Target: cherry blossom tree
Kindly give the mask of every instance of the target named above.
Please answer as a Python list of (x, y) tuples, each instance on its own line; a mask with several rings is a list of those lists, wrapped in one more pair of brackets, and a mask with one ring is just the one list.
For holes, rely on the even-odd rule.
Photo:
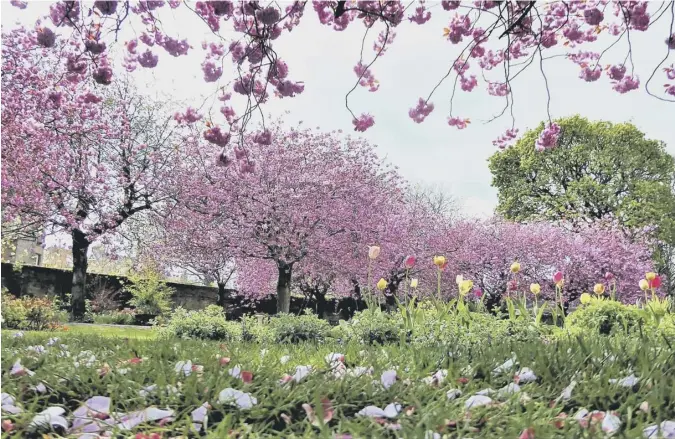
[[(285, 129), (276, 121), (263, 132), (247, 136), (245, 147), (235, 149), (231, 156), (221, 150), (228, 136), (217, 127), (211, 127), (203, 136), (207, 144), (201, 145), (194, 141), (196, 135), (188, 136), (196, 148), (181, 161), (184, 180), (191, 184), (181, 191), (179, 198), (180, 209), (173, 214), (179, 218), (183, 214), (188, 222), (204, 221), (204, 230), (211, 229), (205, 236), (215, 235), (214, 242), (220, 241), (224, 253), (229, 252), (240, 264), (249, 265), (257, 261), (273, 263), (276, 269), (276, 290), (279, 312), (288, 312), (294, 267), (309, 259), (333, 258), (351, 247), (353, 237), (360, 234), (368, 236), (402, 198), (402, 180), (393, 167), (382, 162), (365, 140), (346, 137), (336, 133), (321, 133), (306, 129)], [(241, 288), (249, 279), (240, 272), (237, 281)], [(185, 121), (186, 126), (196, 128), (195, 122)], [(179, 114), (176, 119), (186, 120)]]
[[(365, 131), (375, 123), (375, 115), (351, 109), (349, 97), (359, 87), (377, 93), (376, 62), (394, 43), (397, 29), (407, 26), (426, 26), (435, 14), (447, 15), (447, 27), (435, 31), (459, 52), (437, 83), (420, 87), (429, 91), (412, 104), (408, 112), (413, 122), (422, 123), (435, 109), (432, 99), (439, 86), (446, 81), (453, 82), (447, 125), (463, 130), (471, 121), (451, 105), (457, 92), (471, 92), (481, 87), (501, 102), (501, 109), (491, 120), (506, 114), (514, 104), (512, 83), (525, 69), (539, 69), (548, 87), (547, 68), (550, 60), (561, 57), (578, 66), (580, 80), (611, 88), (621, 94), (644, 88), (645, 92), (661, 100), (675, 102), (675, 66), (667, 61), (675, 46), (675, 2), (620, 1), (598, 0), (580, 2), (566, 1), (539, 2), (529, 1), (452, 1), (407, 3), (399, 1), (299, 1), (285, 4), (254, 1), (171, 1), (96, 1), (91, 4), (79, 1), (54, 2), (50, 9), (48, 26), (41, 26), (33, 32), (43, 46), (54, 49), (54, 39), (66, 39), (78, 45), (79, 53), (73, 55), (68, 68), (92, 77), (101, 84), (111, 83), (119, 70), (162, 69), (164, 56), (182, 57), (202, 47), (203, 59), (194, 69), (201, 69), (205, 83), (214, 83), (214, 89), (226, 88), (241, 98), (231, 101), (224, 98), (222, 131), (237, 135), (239, 147), (245, 143), (244, 131), (251, 118), (272, 98), (291, 98), (304, 92), (304, 83), (276, 50), (277, 42), (313, 15), (323, 24), (339, 32), (361, 24), (364, 29), (363, 46), (353, 71), (355, 84), (346, 96), (346, 107), (356, 131)], [(632, 54), (631, 38), (638, 33), (654, 34), (654, 48), (664, 56), (648, 78), (637, 76)], [(175, 30), (163, 28), (163, 18), (167, 13), (184, 18), (198, 18), (213, 36), (202, 42), (175, 38)], [(549, 117), (549, 122), (536, 144), (541, 150), (555, 146), (560, 129)], [(493, 143), (503, 149), (517, 137), (516, 121), (512, 119), (510, 127)], [(123, 60), (113, 64), (106, 57), (113, 46), (120, 46), (124, 52)], [(134, 29), (133, 38), (123, 42), (118, 40), (126, 29)], [(25, 1), (13, 0), (11, 4), (23, 9), (30, 5)], [(231, 75), (226, 74), (226, 63), (232, 61)], [(365, 51), (367, 44), (372, 46), (372, 52)]]
[[(95, 240), (109, 235), (129, 218), (168, 199), (170, 187), (164, 184), (175, 165), (178, 150), (172, 143), (171, 121), (162, 114), (161, 104), (152, 102), (137, 94), (130, 82), (120, 79), (110, 88), (102, 89), (94, 83), (102, 81), (94, 73), (94, 81), (86, 79), (86, 63), (72, 54), (79, 49), (63, 40), (55, 42), (52, 34), (43, 29), (39, 32), (18, 29), (3, 35), (2, 86), (2, 202), (4, 219), (20, 218), (22, 224), (39, 224), (54, 232), (62, 231), (71, 234), (73, 259), (72, 305), (75, 318), (83, 316), (89, 245)], [(104, 70), (104, 58), (99, 58), (99, 67)]]

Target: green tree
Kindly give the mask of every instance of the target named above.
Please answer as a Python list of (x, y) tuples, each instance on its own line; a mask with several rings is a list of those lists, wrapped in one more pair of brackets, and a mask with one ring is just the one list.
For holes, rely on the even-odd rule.
[(579, 116), (556, 120), (561, 129), (557, 148), (539, 152), (535, 151), (535, 143), (544, 127), (544, 123), (535, 129), (529, 131), (512, 147), (494, 154), (489, 160), (489, 167), (493, 175), (492, 185), (498, 189), (498, 212), (509, 219), (517, 221), (539, 220), (562, 221), (574, 225), (581, 221), (590, 222), (603, 219), (614, 219), (637, 238), (647, 229), (654, 240), (654, 258), (660, 273), (666, 275), (666, 289), (673, 294), (675, 289), (673, 258), (675, 251), (675, 158), (667, 152), (663, 142), (646, 138), (644, 134), (630, 123), (613, 124), (605, 121), (591, 122)]

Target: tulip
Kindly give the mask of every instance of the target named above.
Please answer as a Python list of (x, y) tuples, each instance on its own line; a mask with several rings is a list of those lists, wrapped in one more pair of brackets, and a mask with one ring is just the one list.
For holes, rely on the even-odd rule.
[(649, 289), (649, 281), (645, 280), (647, 279), (643, 279), (639, 281), (639, 286), (642, 291), (647, 291), (645, 290)]
[(483, 293), (481, 289), (480, 288), (476, 288), (475, 290), (474, 288), (474, 293), (475, 297), (480, 298), (483, 296)]
[(595, 283), (593, 290), (595, 294), (600, 295), (604, 294), (605, 290), (605, 285), (601, 283), (597, 283), (596, 285)]
[(580, 297), (580, 302), (585, 305), (591, 302), (591, 298), (590, 294), (586, 293), (582, 293)]
[(416, 262), (416, 258), (413, 256), (411, 255), (407, 257), (405, 261), (405, 267), (409, 269), (413, 267), (414, 266)]
[(512, 280), (507, 283), (507, 288), (509, 291), (513, 291), (517, 289), (518, 285), (516, 281)]
[(410, 284), (411, 288), (417, 288), (418, 284), (418, 279), (416, 278), (412, 278)]
[(459, 291), (462, 296), (465, 296), (473, 287), (473, 281), (469, 280), (463, 280), (459, 286)]
[(563, 282), (564, 278), (563, 277), (563, 273), (559, 271), (555, 273), (553, 277), (553, 281), (558, 285), (561, 285)]
[(541, 290), (541, 288), (539, 284), (538, 283), (534, 283), (530, 285), (530, 290), (532, 294), (536, 295), (540, 294)]
[(655, 279), (656, 277), (656, 273), (652, 272), (647, 272), (645, 276), (646, 280), (651, 281)]
[(606, 272), (604, 278), (608, 281), (610, 281), (614, 279), (614, 277), (613, 273), (609, 272)]
[(386, 280), (383, 278), (381, 278), (377, 283), (377, 288), (382, 291), (386, 288), (388, 284)]
[(653, 289), (659, 288), (661, 285), (661, 278), (658, 276), (657, 276), (653, 278), (655, 279), (649, 281), (649, 287)]
[(447, 265), (447, 261), (445, 257), (443, 256), (434, 256), (433, 261), (434, 265), (436, 265), (439, 269), (443, 269)]
[(513, 273), (517, 273), (520, 271), (521, 267), (520, 263), (516, 262), (513, 262), (510, 267), (510, 271)]
[(457, 275), (456, 278), (456, 284), (459, 285), (464, 281), (463, 275)]
[(380, 254), (381, 249), (380, 248), (379, 246), (369, 246), (368, 255), (369, 259), (373, 260), (377, 259)]

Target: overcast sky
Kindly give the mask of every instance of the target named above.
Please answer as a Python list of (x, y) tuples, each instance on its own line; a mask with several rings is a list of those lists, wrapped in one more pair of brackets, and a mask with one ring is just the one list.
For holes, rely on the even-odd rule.
[[(446, 124), (452, 83), (448, 82), (439, 88), (432, 100), (436, 108), (423, 124), (416, 124), (408, 116), (408, 110), (415, 105), (418, 98), (427, 95), (458, 54), (458, 47), (443, 39), (442, 34), (450, 15), (434, 2), (427, 2), (432, 5), (433, 20), (422, 26), (407, 22), (398, 27), (395, 42), (371, 70), (382, 86), (373, 94), (360, 86), (350, 97), (350, 104), (356, 115), (365, 112), (375, 115), (376, 125), (362, 135), (378, 147), (379, 154), (398, 166), (403, 176), (411, 181), (441, 185), (463, 202), (464, 215), (489, 216), (496, 204), (496, 192), (490, 185), (491, 177), (485, 160), (497, 150), (491, 142), (512, 125), (508, 115), (488, 124), (482, 123), (499, 112), (504, 104), (502, 98), (488, 96), (479, 77), (479, 87), (469, 94), (458, 89), (454, 105), (455, 116), (471, 118), (473, 124), (461, 131)], [(291, 80), (305, 81), (305, 93), (291, 99), (273, 99), (265, 108), (265, 112), (278, 117), (289, 111), (285, 118), (294, 124), (302, 120), (304, 125), (329, 130), (341, 129), (352, 133), (351, 116), (344, 107), (345, 94), (357, 81), (352, 67), (358, 62), (364, 26), (355, 22), (345, 32), (337, 32), (319, 23), (311, 4), (306, 7), (301, 25), (290, 33), (285, 32), (275, 43), (275, 51), (289, 64)], [(643, 84), (666, 53), (664, 41), (668, 34), (669, 16), (646, 33), (633, 32), (633, 57), (643, 88), (624, 95), (613, 92), (607, 76), (592, 84), (578, 78), (578, 67), (562, 58), (546, 61), (546, 70), (552, 95), (551, 114), (553, 118), (579, 114), (590, 119), (617, 122), (631, 121), (649, 137), (665, 141), (670, 152), (675, 154), (675, 104), (660, 101), (646, 94)], [(204, 53), (199, 43), (212, 33), (194, 16), (186, 16), (184, 7), (179, 14), (165, 6), (160, 13), (164, 31), (172, 36), (189, 39), (194, 47), (188, 56), (174, 59), (161, 49), (155, 51), (160, 55), (159, 67), (150, 71), (139, 67), (134, 75), (151, 89), (197, 105), (214, 89), (214, 84), (204, 84), (200, 64)], [(522, 133), (546, 118), (546, 96), (542, 77), (537, 68), (529, 68), (512, 85), (515, 96), (514, 116)], [(18, 20), (30, 25), (48, 10), (48, 3), (32, 3), (22, 12), (2, 0), (2, 25), (4, 31)], [(626, 54), (626, 46), (618, 44), (603, 57), (603, 64), (621, 62)], [(369, 62), (373, 57), (372, 42), (378, 32), (370, 32), (363, 58)], [(136, 20), (136, 30), (128, 26), (120, 38), (121, 43), (142, 30)], [(235, 76), (228, 59), (220, 85), (224, 85)], [(659, 71), (651, 87), (660, 92), (666, 76)], [(606, 46), (594, 43), (579, 48), (585, 50), (600, 50)], [(491, 79), (498, 81), (500, 72), (493, 71)], [(665, 64), (672, 65), (675, 54)]]

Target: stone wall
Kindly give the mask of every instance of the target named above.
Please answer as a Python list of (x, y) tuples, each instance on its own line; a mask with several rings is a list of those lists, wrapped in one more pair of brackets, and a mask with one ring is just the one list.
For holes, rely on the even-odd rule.
[[(20, 270), (14, 270), (14, 265), (7, 263), (1, 263), (2, 287), (7, 288), (10, 294), (17, 296), (55, 296), (64, 301), (71, 288), (72, 271), (28, 265), (23, 265)], [(174, 307), (181, 306), (186, 309), (197, 310), (217, 302), (218, 288), (182, 283), (166, 282), (175, 292), (172, 298)], [(347, 319), (352, 316), (355, 310), (364, 308), (364, 302), (352, 299), (328, 300), (319, 307), (314, 301), (292, 296), (291, 307), (291, 313), (299, 313), (306, 308), (312, 309), (322, 315), (335, 312), (339, 313), (341, 318)], [(234, 290), (229, 290), (230, 296), (226, 304), (228, 318), (236, 319), (246, 314), (262, 313), (273, 314), (276, 309), (276, 297), (271, 297), (257, 302), (249, 302), (236, 295)], [(120, 299), (123, 307), (131, 297), (123, 291), (123, 284), (129, 281), (123, 276), (117, 276), (89, 273), (87, 277), (87, 294), (90, 296), (100, 289), (107, 289), (121, 292)]]

